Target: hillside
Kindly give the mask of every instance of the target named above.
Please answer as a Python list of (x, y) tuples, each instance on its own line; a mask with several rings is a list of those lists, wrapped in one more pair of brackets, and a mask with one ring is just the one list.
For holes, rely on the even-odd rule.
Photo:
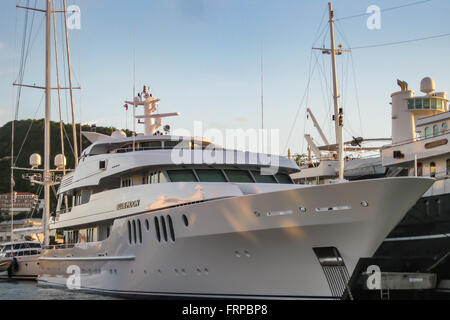
[[(15, 122), (15, 143), (14, 150), (17, 167), (25, 168), (29, 168), (29, 156), (36, 152), (43, 157), (44, 151), (44, 120), (21, 120)], [(10, 192), (10, 161), (11, 139), (11, 121), (0, 128), (0, 194)], [(51, 164), (53, 168), (53, 158), (61, 152), (60, 131), (59, 123), (51, 122)], [(73, 145), (72, 132), (72, 125), (65, 124), (65, 131), (67, 135), (65, 138), (65, 153), (67, 160), (67, 168), (74, 168), (74, 157), (70, 145)], [(21, 178), (22, 172), (15, 172), (16, 191), (37, 193), (38, 186), (31, 186), (29, 182)], [(116, 129), (111, 127), (96, 127), (97, 132), (109, 135)], [(89, 146), (90, 142), (83, 137), (83, 149)], [(90, 131), (90, 126), (82, 126), (83, 131)], [(79, 125), (77, 125), (78, 134), (79, 136)], [(132, 133), (127, 131), (128, 136)]]

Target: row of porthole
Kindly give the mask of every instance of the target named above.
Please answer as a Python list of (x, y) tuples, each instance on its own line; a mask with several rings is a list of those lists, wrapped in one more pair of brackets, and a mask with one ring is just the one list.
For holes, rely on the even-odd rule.
[[(172, 242), (176, 242), (175, 233), (172, 219), (170, 215), (165, 216), (167, 217), (162, 216), (158, 217), (154, 217), (155, 231), (155, 235), (158, 242), (164, 241), (168, 242), (169, 238), (169, 234)], [(142, 230), (141, 221), (138, 219), (132, 219), (127, 222), (128, 226), (128, 235), (130, 244), (142, 244)], [(185, 226), (188, 227), (189, 225), (189, 221), (186, 215), (182, 214), (182, 219)], [(150, 224), (148, 220), (149, 219), (145, 219), (145, 226), (147, 231), (150, 231)]]
[[(208, 268), (204, 268), (202, 271), (200, 268), (197, 268), (196, 271), (197, 275), (203, 275), (201, 274), (207, 275), (209, 274), (209, 270)], [(179, 275), (186, 276), (187, 274), (186, 270), (183, 268), (179, 270), (180, 269), (175, 268), (174, 271), (176, 275)], [(117, 274), (117, 269), (109, 269), (109, 273), (112, 274)], [(163, 273), (161, 269), (158, 269), (157, 272), (160, 276)], [(131, 275), (132, 274), (134, 274), (134, 270), (130, 270)], [(148, 274), (147, 270), (144, 270), (144, 274)], [(98, 273), (100, 273), (100, 270), (98, 270)], [(89, 272), (90, 274), (90, 269)], [(96, 269), (95, 272), (97, 271)]]
[(132, 219), (134, 220), (130, 220), (127, 222), (128, 230), (129, 244), (142, 244), (142, 232), (141, 221), (138, 219)]
[[(170, 234), (170, 238), (174, 243), (176, 239), (175, 237), (175, 233), (172, 219), (170, 215), (166, 215), (168, 216), (162, 216), (158, 217), (154, 217), (155, 231), (156, 238), (159, 243), (163, 240), (168, 243), (168, 237)], [(186, 227), (190, 226), (189, 225), (189, 221), (186, 215), (183, 214), (182, 217), (183, 222)], [(148, 228), (148, 223), (146, 219), (147, 226)], [(162, 230), (162, 235), (161, 232), (161, 228)]]
[[(162, 216), (158, 217), (154, 217), (155, 231), (157, 241), (160, 242), (164, 239), (165, 242), (168, 242), (168, 236), (170, 232), (170, 237), (173, 243), (174, 241), (175, 243), (175, 234), (172, 219), (170, 215), (165, 216), (167, 217)], [(161, 230), (162, 228), (162, 232), (163, 238), (161, 235)]]
[[(317, 208), (315, 210), (316, 212), (331, 211), (335, 211), (350, 210), (351, 208), (351, 206), (339, 206), (335, 207), (331, 207)], [(368, 207), (369, 205), (369, 203), (367, 201), (363, 201), (359, 204), (363, 207)], [(307, 208), (302, 206), (303, 207), (299, 207), (300, 212), (305, 213), (309, 210)], [(262, 216), (261, 215), (261, 213), (257, 211), (254, 211), (254, 214), (258, 217)], [(271, 215), (269, 214), (268, 214), (269, 216)]]

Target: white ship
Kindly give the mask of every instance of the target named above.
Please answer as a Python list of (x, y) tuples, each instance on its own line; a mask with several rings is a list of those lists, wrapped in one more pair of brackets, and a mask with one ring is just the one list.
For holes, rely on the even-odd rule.
[[(86, 134), (94, 143), (82, 153), (78, 167), (61, 181), (57, 213), (49, 222), (51, 232), (64, 231), (66, 245), (45, 250), (41, 258), (40, 285), (65, 285), (74, 265), (80, 269), (81, 288), (90, 291), (122, 295), (205, 297), (327, 298), (342, 296), (349, 277), (360, 257), (369, 257), (389, 232), (434, 181), (428, 178), (393, 178), (367, 181), (345, 182), (321, 186), (305, 186), (293, 184), (288, 174), (299, 171), (297, 165), (286, 158), (278, 157), (279, 169), (275, 175), (261, 175), (262, 170), (268, 165), (261, 162), (264, 155), (225, 149), (199, 138), (155, 134), (164, 115), (153, 114), (158, 101), (145, 91), (133, 102), (143, 106), (146, 130), (145, 136), (123, 137), (116, 133), (109, 137), (93, 133)], [(182, 154), (183, 164), (174, 163), (174, 154)], [(211, 153), (215, 153), (217, 162), (207, 163), (204, 159), (211, 159)], [(66, 195), (70, 199), (68, 208), (63, 206)], [(396, 190), (404, 190), (401, 196)]]
[(33, 279), (37, 278), (40, 269), (39, 266), (39, 259), (42, 247), (41, 248), (41, 243), (29, 241), (16, 241), (5, 243), (0, 245), (0, 272), (7, 272), (8, 277), (24, 279)]
[[(83, 151), (74, 171), (65, 175), (59, 184), (57, 213), (49, 220), (52, 175), (55, 171), (50, 168), (51, 40), (51, 1), (47, 0), (46, 18), (46, 103), (44, 167), (42, 174), (44, 189), (44, 221), (45, 247), (39, 260), (40, 265), (39, 284), (75, 288), (87, 291), (126, 296), (209, 298), (339, 298), (347, 288), (348, 281), (360, 257), (369, 257), (416, 201), (433, 183), (433, 179), (422, 177), (390, 178), (351, 182), (340, 180), (333, 184), (317, 186), (294, 185), (288, 175), (300, 171), (296, 163), (283, 157), (272, 156), (278, 170), (268, 175), (267, 155), (224, 149), (202, 138), (173, 136), (157, 134), (163, 118), (174, 114), (155, 114), (159, 99), (154, 99), (145, 89), (131, 104), (144, 107), (144, 114), (135, 118), (145, 120), (145, 135), (125, 138), (119, 131), (109, 137), (93, 133), (85, 135), (94, 143)], [(64, 233), (65, 245), (49, 246), (49, 233)], [(342, 139), (338, 147), (342, 151)], [(61, 157), (59, 164), (66, 163)]]

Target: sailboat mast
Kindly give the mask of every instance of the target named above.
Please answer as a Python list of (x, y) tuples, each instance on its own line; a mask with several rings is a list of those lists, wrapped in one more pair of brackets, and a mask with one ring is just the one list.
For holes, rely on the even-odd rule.
[(334, 26), (334, 13), (332, 8), (332, 4), (333, 3), (329, 2), (329, 23), (330, 27), (331, 49), (331, 59), (333, 79), (333, 89), (334, 111), (334, 115), (336, 138), (336, 143), (338, 146), (339, 175), (339, 180), (344, 180), (344, 165), (343, 156), (344, 152), (343, 139), (343, 109), (339, 107), (339, 96), (337, 80), (337, 75), (336, 58), (337, 50), (335, 49)]
[(46, 88), (45, 95), (45, 104), (44, 147), (44, 170), (43, 174), (44, 184), (44, 207), (42, 221), (43, 219), (44, 239), (44, 245), (48, 245), (49, 243), (48, 221), (50, 216), (50, 185), (51, 181), (50, 172), (50, 127), (51, 105), (51, 0), (47, 0), (46, 17), (46, 75), (45, 84)]
[[(65, 37), (67, 56), (68, 72), (69, 84), (71, 104), (72, 119), (73, 141), (74, 152), (75, 168), (78, 164), (78, 147), (77, 138), (76, 125), (75, 116), (74, 103), (73, 90), (72, 73), (70, 53), (70, 49), (68, 32), (67, 19), (67, 15), (66, 0), (63, 0), (63, 5), (65, 24)], [(81, 130), (81, 122), (80, 124), (80, 132)], [(80, 148), (82, 148), (81, 146), (80, 144)]]

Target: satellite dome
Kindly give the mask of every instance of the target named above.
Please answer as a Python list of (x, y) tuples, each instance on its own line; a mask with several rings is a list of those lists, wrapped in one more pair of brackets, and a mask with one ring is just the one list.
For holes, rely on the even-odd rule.
[(29, 159), (29, 163), (32, 168), (37, 168), (42, 165), (40, 164), (42, 163), (41, 156), (39, 154), (35, 153), (36, 154), (32, 154)]
[(64, 155), (60, 154), (57, 154), (54, 159), (54, 163), (58, 170), (59, 169), (63, 169), (66, 165), (66, 157)]
[(426, 77), (422, 79), (421, 82), (420, 88), (421, 92), (428, 94), (434, 91), (435, 91), (435, 84), (434, 80), (430, 77)]
[(127, 137), (125, 132), (121, 130), (117, 130), (115, 131), (111, 134), (111, 136), (112, 138), (117, 139), (123, 138)]

